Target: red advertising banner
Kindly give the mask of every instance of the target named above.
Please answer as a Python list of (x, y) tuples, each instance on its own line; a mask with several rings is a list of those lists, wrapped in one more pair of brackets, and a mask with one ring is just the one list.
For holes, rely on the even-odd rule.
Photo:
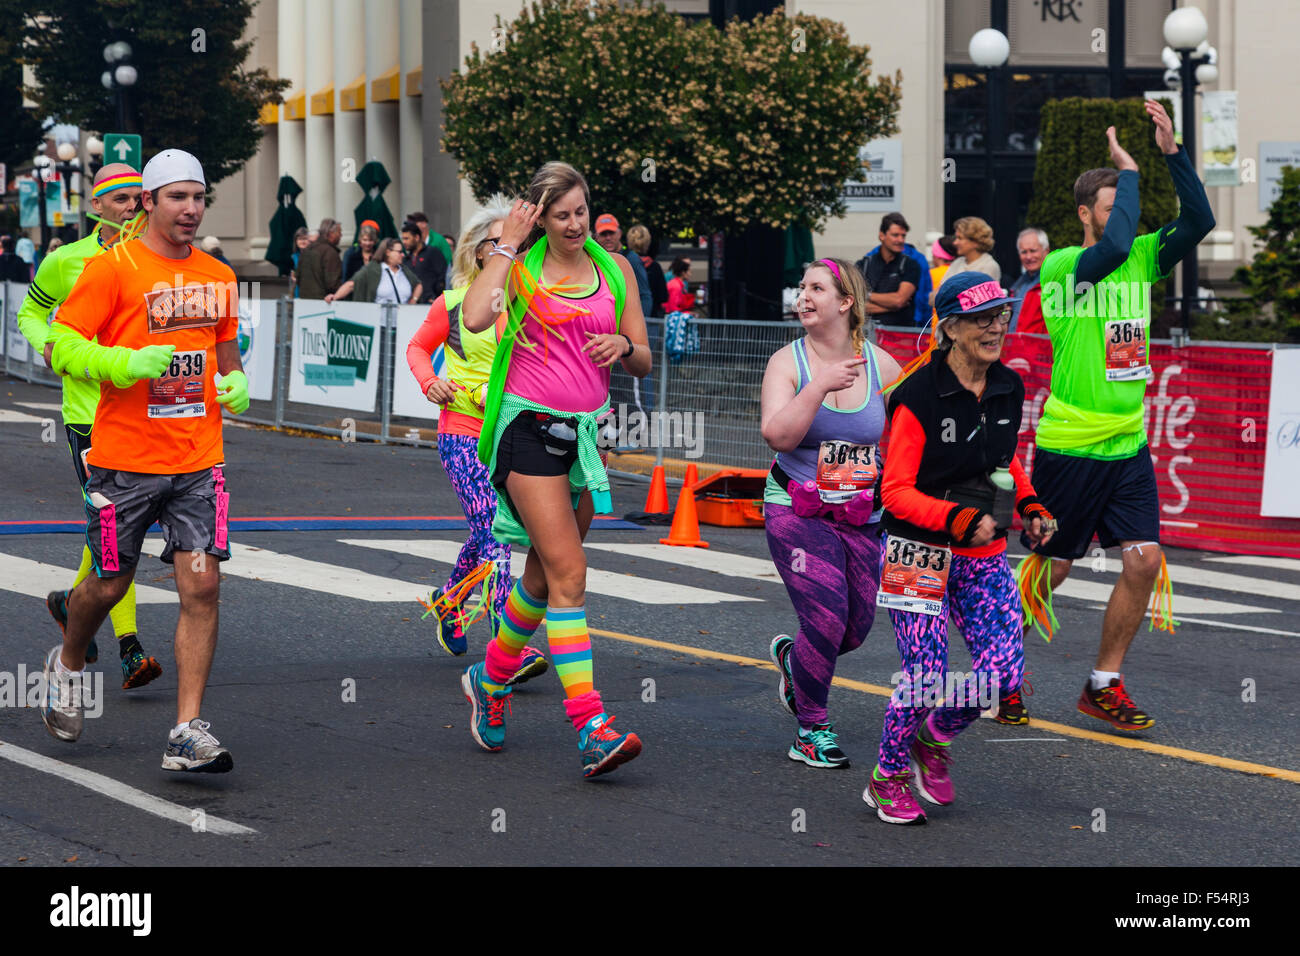
[[(1146, 394), (1146, 429), (1159, 485), (1162, 541), (1168, 545), (1232, 553), (1300, 558), (1300, 519), (1260, 517), (1273, 353), (1268, 349), (1204, 343), (1176, 349), (1167, 344), (1152, 343), (1150, 363), (1155, 373)], [(1019, 454), (1031, 476), (1036, 428), (1050, 388), (1051, 344), (1044, 335), (1014, 334), (1008, 336), (1001, 360), (1021, 376), (1026, 388)], [(879, 329), (879, 345), (904, 363), (915, 357), (924, 341), (914, 332)]]

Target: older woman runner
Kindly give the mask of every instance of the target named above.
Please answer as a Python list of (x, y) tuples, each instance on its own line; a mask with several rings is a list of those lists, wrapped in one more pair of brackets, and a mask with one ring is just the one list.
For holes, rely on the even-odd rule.
[(838, 656), (860, 647), (874, 621), (880, 550), (879, 443), (886, 421), (881, 385), (899, 374), (898, 364), (884, 351), (866, 342), (867, 290), (861, 272), (842, 260), (821, 259), (807, 267), (795, 308), (807, 335), (775, 353), (768, 362), (762, 389), (762, 435), (777, 454), (764, 494), (767, 541), (774, 561), (786, 585), (800, 626), (795, 639), (779, 634), (769, 651), (781, 674), (778, 698), (799, 724), (788, 757), (818, 768), (847, 768), (850, 762), (840, 748), (827, 714), (829, 688)]
[[(1017, 586), (1005, 557), (1005, 539), (1014, 508), (1021, 514), (1028, 537), (1035, 544), (1049, 540), (1056, 523), (1039, 502), (1016, 454), (1024, 391), (1020, 377), (999, 361), (1011, 313), (1009, 296), (989, 275), (970, 271), (944, 281), (938, 293), (933, 345), (890, 396), (891, 438), (883, 482), (885, 539), (877, 604), (888, 608), (902, 662), (901, 678), (886, 710), (879, 755), (863, 797), (883, 821), (898, 824), (925, 824), (925, 814), (911, 793), (912, 770), (919, 794), (933, 804), (948, 805), (955, 797), (948, 770), (950, 742), (998, 699), (998, 689), (1018, 690), (1023, 678), (1022, 610)], [(959, 682), (947, 677), (947, 624), (949, 615), (961, 630), (972, 658), (972, 674)]]
[(611, 256), (589, 236), (590, 196), (585, 178), (570, 165), (552, 162), (542, 167), (532, 179), (526, 199), (513, 207), (498, 242), (461, 305), (464, 325), (471, 333), (489, 328), (500, 312), (503, 288), (510, 317), (492, 368), (479, 450), (499, 497), (493, 532), (500, 541), (530, 546), (524, 572), (508, 599), (505, 615), (483, 661), (463, 674), (462, 687), (472, 706), (471, 735), (485, 750), (501, 750), (505, 735), (505, 705), (528, 638), (545, 617), (553, 662), (566, 691), (565, 712), (578, 732), (581, 763), (586, 778), (609, 771), (640, 753), (641, 743), (635, 734), (615, 732), (594, 682), (585, 606), (586, 563), (582, 542), (595, 512), (611, 511), (608, 479), (598, 449), (598, 419), (609, 410), (610, 367), (619, 360), (630, 375), (643, 378), (652, 366), (638, 297), (626, 295), (636, 282), (627, 260)]
[[(483, 405), (492, 364), (505, 323), (503, 315), (489, 328), (475, 334), (464, 327), (462, 305), (466, 291), (482, 270), (485, 259), (500, 238), (511, 206), (505, 196), (495, 195), (469, 219), (460, 236), (453, 258), (451, 288), (432, 302), (424, 322), (405, 349), (409, 367), (429, 401), (443, 407), (438, 422), (438, 447), (440, 459), (469, 523), (469, 536), (461, 549), (446, 585), (433, 596), (429, 609), (438, 615), (439, 642), (448, 653), (459, 656), (468, 651), (464, 629), (473, 618), (463, 611), (465, 599), (481, 581), (484, 590), (480, 611), (490, 610), (489, 618), (494, 625), (503, 617), (511, 588), (510, 549), (491, 535), (496, 511), (496, 494), (477, 452), (483, 421)], [(536, 649), (525, 646), (520, 670), (511, 678), (517, 685), (547, 670), (547, 661)], [(432, 354), (444, 345), (444, 375), (440, 378), (433, 369)]]

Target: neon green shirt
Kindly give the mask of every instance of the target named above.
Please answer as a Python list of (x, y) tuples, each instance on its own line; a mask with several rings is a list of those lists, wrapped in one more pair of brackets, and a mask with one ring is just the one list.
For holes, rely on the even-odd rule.
[[(38, 355), (42, 353), (50, 337), (49, 330), (59, 306), (67, 299), (84, 268), (86, 260), (100, 253), (104, 248), (99, 241), (99, 226), (92, 233), (76, 241), (59, 247), (43, 259), (16, 316), (20, 330)], [(62, 413), (65, 424), (92, 425), (100, 396), (100, 383), (61, 375), (63, 395)]]
[(1076, 288), (1075, 272), (1083, 247), (1070, 247), (1051, 252), (1041, 266), (1042, 309), (1053, 350), (1050, 399), (1045, 403), (1036, 438), (1038, 447), (1065, 454), (1098, 459), (1116, 459), (1134, 456), (1147, 442), (1143, 419), (1143, 404), (1149, 372), (1151, 284), (1163, 277), (1159, 269), (1157, 254), (1158, 232), (1135, 238), (1126, 261), (1089, 289), (1086, 283)]

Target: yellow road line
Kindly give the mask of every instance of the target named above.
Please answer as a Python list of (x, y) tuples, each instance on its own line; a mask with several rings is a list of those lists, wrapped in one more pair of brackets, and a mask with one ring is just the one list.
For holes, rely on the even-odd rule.
[[(1266, 765), (1154, 743), (1138, 738), (1122, 737), (1043, 720), (1031, 718), (1029, 726), (1048, 732), (1107, 745), (1130, 749), (1241, 772), (1256, 774), (1300, 784), (1300, 771)], [(775, 666), (769, 661), (596, 628), (589, 628), (590, 633), (628, 643), (657, 648), (698, 657), (775, 670)], [(893, 688), (834, 676), (832, 685), (884, 697), (892, 696)]]

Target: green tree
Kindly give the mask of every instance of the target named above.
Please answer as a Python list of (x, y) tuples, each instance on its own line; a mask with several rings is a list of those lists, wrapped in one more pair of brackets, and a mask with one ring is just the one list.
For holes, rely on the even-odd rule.
[[(23, 31), (23, 15), (26, 5), (22, 0), (0, 0), (0, 163), (5, 163), (10, 176), (18, 164), (30, 161), (42, 143), (42, 133), (40, 121), (32, 110), (23, 108), (22, 83), (22, 67), (19, 56)], [(0, 183), (0, 195), (4, 192), (5, 184)]]
[(25, 6), (28, 17), (24, 58), (32, 65), (39, 86), (33, 93), (41, 112), (86, 129), (117, 131), (113, 97), (101, 84), (104, 45), (121, 39), (129, 43), (139, 79), (129, 92), (133, 131), (141, 133), (146, 159), (162, 148), (177, 147), (197, 155), (210, 185), (236, 172), (258, 150), (263, 130), (257, 118), (263, 105), (279, 102), (290, 81), (273, 78), (265, 69), (249, 70), (244, 67), (253, 43), (241, 39), (254, 5), (248, 0), (170, 0), (166, 4), (129, 0), (32, 0)]
[(796, 222), (813, 227), (842, 212), (841, 183), (859, 175), (858, 150), (869, 138), (894, 132), (901, 76), (869, 82), (867, 48), (850, 45), (841, 25), (816, 17), (775, 15), (744, 23), (734, 21), (721, 33), (708, 22), (691, 24), (656, 3), (619, 4), (613, 0), (537, 0), (508, 26), (499, 19), (490, 51), (473, 48), (464, 68), (444, 80), (444, 149), (456, 156), (479, 199), (495, 191), (520, 194), (538, 166), (555, 159), (571, 163), (588, 177), (596, 213), (610, 208), (629, 221), (653, 222), (660, 230), (708, 232), (760, 223), (780, 227)]
[(1271, 341), (1300, 341), (1300, 167), (1284, 166), (1282, 170), (1281, 189), (1263, 225), (1247, 227), (1260, 247), (1250, 264), (1237, 269), (1232, 278), (1243, 286), (1248, 298), (1229, 307), (1233, 318), (1229, 330), (1215, 336)]

